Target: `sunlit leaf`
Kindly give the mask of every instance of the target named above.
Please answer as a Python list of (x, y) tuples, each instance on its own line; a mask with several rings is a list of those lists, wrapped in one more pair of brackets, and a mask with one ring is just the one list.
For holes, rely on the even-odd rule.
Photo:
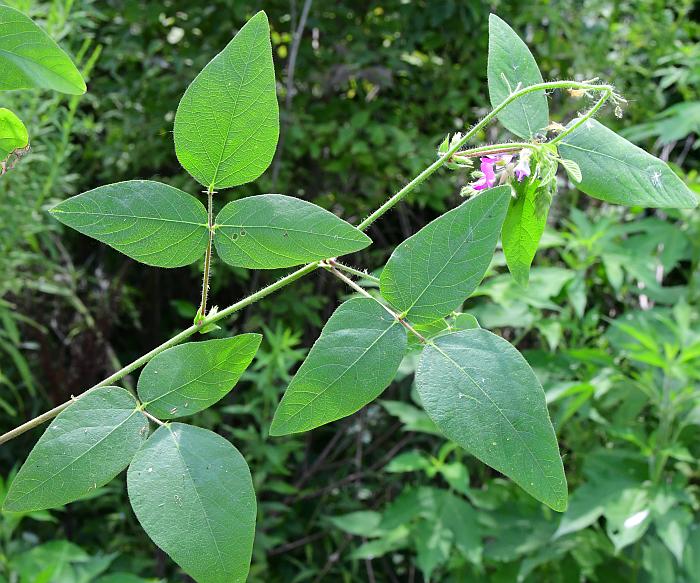
[(267, 194), (245, 198), (228, 203), (219, 213), (215, 222), (215, 243), (218, 253), (225, 262), (235, 266), (258, 269), (268, 269), (289, 267), (313, 261), (335, 257), (361, 250), (371, 244), (371, 239), (359, 230), (330, 212), (312, 203), (291, 197), (277, 194)]
[(115, 249), (136, 260), (149, 265), (163, 267), (177, 267), (191, 264), (205, 254), (209, 236), (207, 211), (197, 199), (173, 187), (158, 182), (135, 180), (102, 186), (66, 200), (55, 206), (51, 212), (56, 219), (82, 233), (109, 245)]
[(258, 334), (242, 334), (231, 338), (219, 339), (188, 343), (168, 349), (154, 357), (146, 366), (139, 377), (138, 386), (138, 394), (148, 412), (162, 420), (190, 415), (207, 408), (221, 399), (233, 388), (254, 357), (260, 344), (262, 336)]
[(27, 151), (29, 144), (29, 138), (27, 130), (23, 123), (14, 113), (9, 110), (4, 108), (0, 108), (0, 176), (13, 167), (15, 161), (21, 157)]
[(85, 82), (68, 55), (38, 26), (29, 18), (22, 13), (8, 6), (0, 4), (0, 82), (0, 90), (10, 90), (34, 88), (50, 89), (64, 93), (78, 95), (85, 93), (86, 89)]
[(261, 11), (250, 19), (223, 50), (201, 71), (185, 92), (177, 110), (174, 127), (175, 150), (180, 163), (202, 185), (216, 189), (235, 186), (255, 180), (269, 165), (275, 153), (279, 131), (279, 113), (276, 95), (275, 77), (268, 20), (266, 14)]

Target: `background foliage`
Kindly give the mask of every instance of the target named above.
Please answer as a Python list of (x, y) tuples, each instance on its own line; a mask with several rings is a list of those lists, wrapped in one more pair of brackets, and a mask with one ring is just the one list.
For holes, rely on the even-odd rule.
[[(572, 0), (521, 2), (312, 2), (291, 77), (293, 38), (304, 10), (304, 1), (118, 2), (11, 0), (7, 3), (31, 15), (79, 61), (88, 79), (88, 94), (77, 98), (48, 93), (5, 93), (3, 105), (17, 112), (29, 128), (33, 152), (0, 181), (0, 430), (7, 429), (86, 388), (192, 321), (199, 296), (199, 266), (164, 271), (143, 267), (53, 221), (44, 210), (59, 200), (105, 183), (132, 178), (156, 178), (195, 194), (202, 188), (180, 171), (169, 134), (179, 98), (193, 77), (251, 14), (264, 6), (271, 21), (283, 131), (282, 145), (271, 169), (254, 184), (220, 194), (219, 206), (241, 195), (278, 192), (300, 196), (355, 222), (423, 168), (446, 133), (472, 123), (488, 106), (485, 79), (488, 11), (495, 11), (527, 39), (546, 77), (600, 78), (613, 82), (631, 103), (620, 121), (607, 112), (606, 122), (683, 170), (686, 183), (700, 193), (696, 139), (700, 126), (700, 24), (692, 2)], [(379, 401), (352, 417), (304, 435), (269, 439), (271, 415), (294, 371), (345, 290), (325, 274), (298, 283), (230, 321), (219, 335), (262, 330), (262, 351), (235, 391), (217, 406), (200, 414), (200, 423), (234, 441), (250, 463), (259, 503), (259, 522), (250, 581), (600, 581), (691, 581), (700, 571), (699, 470), (700, 382), (700, 218), (691, 211), (645, 211), (605, 205), (569, 191), (557, 196), (526, 295), (512, 282), (498, 253), (490, 274), (465, 308), (523, 350), (545, 386), (573, 494), (569, 512), (562, 517), (547, 510), (510, 483), (436, 435), (427, 417), (412, 405), (414, 359), (405, 359), (400, 376)], [(84, 501), (53, 512), (0, 517), (0, 581), (131, 583), (127, 575), (183, 581), (138, 527), (121, 478)], [(455, 203), (466, 176), (457, 172), (434, 178), (392, 216), (369, 229), (376, 246), (355, 256), (355, 265), (382, 265), (393, 246)], [(215, 263), (212, 301), (226, 304), (277, 276), (233, 268)], [(27, 435), (1, 448), (2, 492), (38, 435)], [(552, 95), (552, 110), (571, 115), (581, 103)]]

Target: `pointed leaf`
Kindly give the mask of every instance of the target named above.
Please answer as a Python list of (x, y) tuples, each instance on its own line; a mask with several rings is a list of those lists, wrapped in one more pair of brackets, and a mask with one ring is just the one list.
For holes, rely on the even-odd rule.
[(505, 340), (483, 329), (472, 329), (442, 336), (425, 348), (416, 372), (416, 384), (425, 410), (445, 435), (484, 462), (509, 477), (534, 497), (557, 511), (565, 511), (567, 504), (567, 485), (555, 435), (547, 410), (544, 392), (538, 380), (520, 353)]
[(173, 187), (158, 182), (135, 180), (102, 186), (61, 202), (50, 211), (56, 219), (82, 233), (109, 245), (115, 249), (136, 260), (149, 265), (161, 267), (179, 267), (193, 263), (203, 255), (207, 246), (209, 235), (207, 211), (197, 199)]
[(266, 194), (237, 200), (226, 205), (219, 213), (215, 222), (215, 243), (218, 253), (225, 262), (235, 266), (258, 269), (268, 269), (289, 267), (313, 261), (335, 257), (361, 250), (371, 244), (371, 239), (359, 230), (330, 212), (314, 204), (292, 197), (276, 194)]
[[(519, 86), (523, 88), (543, 82), (542, 75), (534, 58), (526, 45), (510, 27), (494, 13), (489, 18), (488, 86), (492, 107), (498, 106)], [(503, 109), (498, 115), (498, 119), (506, 129), (523, 138), (532, 138), (549, 124), (549, 112), (545, 91), (537, 91), (523, 96)]]
[(29, 136), (26, 128), (20, 119), (11, 111), (4, 108), (0, 108), (0, 176), (12, 167), (13, 163), (11, 157), (21, 155), (25, 152), (29, 145)]
[(85, 93), (86, 89), (85, 82), (68, 55), (38, 26), (29, 18), (19, 11), (4, 5), (0, 5), (0, 68), (3, 72), (0, 76), (0, 90), (10, 90), (34, 88), (50, 89), (64, 93), (78, 95)]
[(516, 197), (512, 198), (502, 227), (502, 245), (508, 267), (515, 280), (523, 286), (528, 283), (530, 268), (546, 225), (551, 198), (544, 188), (539, 186), (539, 181), (529, 181), (516, 186)]
[(282, 435), (305, 431), (350, 415), (378, 397), (393, 379), (406, 350), (407, 340), (405, 328), (371, 298), (354, 298), (342, 304), (330, 318), (306, 359), (292, 380), (275, 414), (270, 431), (270, 435)]
[(631, 206), (636, 205), (654, 208), (695, 208), (698, 203), (698, 198), (670, 168), (667, 164), (636, 146), (595, 120), (590, 119), (563, 139), (559, 146), (561, 156), (576, 163), (580, 169), (582, 180), (578, 181), (572, 177), (577, 187), (588, 195), (611, 203)]
[(117, 387), (104, 387), (93, 391), (78, 399), (56, 417), (39, 440), (12, 483), (4, 503), (4, 510), (25, 512), (58, 507), (78, 499), (109, 482), (127, 466), (148, 435), (148, 421), (137, 407), (137, 403), (133, 396), (125, 390)]
[(459, 307), (475, 289), (483, 277), (491, 261), (510, 198), (510, 186), (501, 186), (487, 190), (433, 221), (396, 248), (381, 274), (380, 283), (381, 293), (392, 305), (405, 314), (412, 323), (425, 324), (447, 315)]
[(139, 522), (152, 540), (199, 583), (243, 583), (247, 579), (255, 531), (256, 501), (251, 475), (245, 460), (235, 447), (219, 435), (204, 429), (179, 423), (173, 423), (158, 429), (136, 455), (128, 470), (127, 482), (130, 501)]
[(198, 181), (205, 186), (215, 188), (226, 188), (253, 181), (265, 171), (273, 159), (279, 134), (279, 115), (269, 25), (265, 12), (259, 12), (248, 21), (232, 40), (197, 76), (183, 95), (176, 114), (174, 128), (175, 150), (180, 163)]
[(207, 408), (221, 399), (233, 388), (254, 357), (262, 339), (261, 334), (242, 334), (232, 338), (218, 339), (188, 343), (168, 349), (154, 357), (143, 370), (138, 381), (138, 395), (148, 412), (161, 419), (168, 419), (191, 415)]

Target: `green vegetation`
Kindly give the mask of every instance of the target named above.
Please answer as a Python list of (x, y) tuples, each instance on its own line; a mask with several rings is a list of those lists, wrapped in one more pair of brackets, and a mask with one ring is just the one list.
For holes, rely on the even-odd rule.
[[(200, 582), (241, 581), (257, 581), (693, 581), (700, 568), (698, 465), (700, 354), (700, 222), (694, 209), (700, 188), (695, 142), (700, 31), (690, 3), (501, 3), (489, 21), (487, 9), (456, 2), (383, 4), (266, 2), (267, 17), (251, 4), (125, 3), (117, 8), (82, 1), (24, 2), (0, 6), (0, 35), (6, 13), (16, 14), (45, 50), (61, 51), (58, 70), (23, 65), (43, 75), (3, 77), (24, 91), (0, 93), (0, 154), (6, 151), (0, 188), (0, 424), (4, 432), (57, 406), (53, 423), (1, 445), (0, 581), (110, 583), (185, 579), (175, 562)], [(198, 414), (158, 429), (149, 436), (148, 424)], [(57, 89), (73, 96), (25, 90), (29, 87)], [(487, 114), (503, 125), (478, 123)]]

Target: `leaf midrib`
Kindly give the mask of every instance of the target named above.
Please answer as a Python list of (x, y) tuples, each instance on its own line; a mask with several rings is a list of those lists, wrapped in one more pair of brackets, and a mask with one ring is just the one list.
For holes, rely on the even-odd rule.
[(467, 371), (448, 354), (437, 345), (437, 342), (430, 345), (439, 352), (459, 370), (489, 401), (495, 407), (498, 412), (506, 421), (520, 441), (534, 462), (543, 477), (545, 477), (545, 482), (550, 493), (554, 499), (559, 500), (560, 498), (553, 490), (549, 484), (547, 479), (547, 475), (540, 464), (538, 459), (525, 441), (520, 432), (516, 429), (508, 418), (498, 405), (490, 396), (474, 379)]

